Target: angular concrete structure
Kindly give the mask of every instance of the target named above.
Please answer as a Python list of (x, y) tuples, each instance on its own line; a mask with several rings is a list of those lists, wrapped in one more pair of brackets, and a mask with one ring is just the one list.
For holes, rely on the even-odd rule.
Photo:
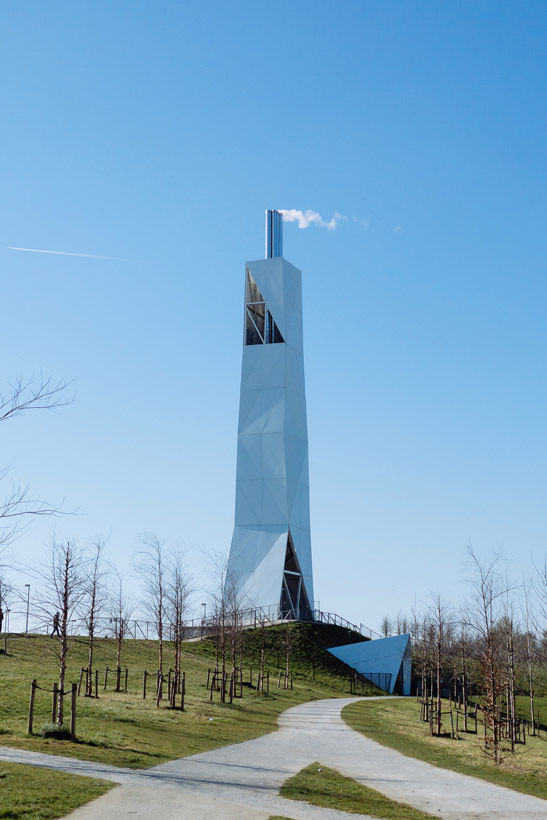
[(330, 653), (354, 669), (360, 674), (391, 693), (395, 691), (402, 695), (410, 695), (411, 685), (411, 645), (409, 633), (386, 638), (354, 643), (335, 647), (328, 649)]
[(281, 617), (308, 618), (313, 605), (313, 590), (310, 527), (307, 428), (303, 353), (301, 272), (282, 257), (281, 213), (267, 210), (266, 259), (248, 262), (245, 267), (244, 335), (238, 433), (235, 522), (228, 567), (228, 579), (237, 586), (245, 607), (278, 605)]

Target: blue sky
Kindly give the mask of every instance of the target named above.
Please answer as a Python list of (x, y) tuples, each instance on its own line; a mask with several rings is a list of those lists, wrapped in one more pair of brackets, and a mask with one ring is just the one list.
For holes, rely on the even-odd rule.
[[(1, 381), (40, 371), (75, 381), (76, 403), (56, 413), (27, 415), (3, 427), (2, 462), (44, 498), (64, 501), (82, 514), (57, 521), (57, 533), (83, 541), (97, 532), (111, 532), (110, 554), (128, 574), (140, 532), (151, 531), (186, 546), (200, 601), (207, 584), (207, 552), (228, 549), (233, 524), (244, 261), (262, 257), (264, 208), (312, 208), (329, 220), (335, 211), (352, 218), (331, 231), (285, 225), (284, 256), (303, 269), (312, 527), (316, 596), (324, 607), (376, 628), (384, 614), (428, 601), (431, 589), (456, 600), (463, 591), (465, 545), (504, 551), (517, 575), (544, 555), (547, 533), (545, 321), (546, 297), (546, 5), (541, 2), (313, 2), (267, 4), (254, 3), (50, 2), (5, 3), (2, 8), (0, 264), (2, 268)], [(38, 560), (51, 531), (51, 520), (35, 523), (12, 550), (21, 560)], [(130, 261), (24, 253), (8, 246), (88, 253)]]

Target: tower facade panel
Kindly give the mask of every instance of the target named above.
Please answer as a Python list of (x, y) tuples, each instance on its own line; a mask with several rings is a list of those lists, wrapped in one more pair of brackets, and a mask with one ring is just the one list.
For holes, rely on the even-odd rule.
[(247, 263), (245, 273), (245, 321), (238, 434), (235, 521), (228, 567), (230, 582), (236, 584), (246, 607), (279, 605), (282, 614), (297, 618), (307, 616), (313, 601), (313, 587), (310, 530), (307, 429), (303, 354), (301, 272), (280, 256)]

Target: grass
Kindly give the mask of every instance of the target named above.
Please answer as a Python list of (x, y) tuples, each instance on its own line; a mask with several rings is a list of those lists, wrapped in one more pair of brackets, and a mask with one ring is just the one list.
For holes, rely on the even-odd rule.
[(346, 707), (341, 714), (350, 726), (383, 745), (393, 748), (404, 754), (430, 763), (437, 766), (484, 779), (490, 782), (545, 799), (547, 795), (547, 780), (545, 776), (547, 761), (547, 739), (544, 734), (539, 738), (527, 738), (526, 745), (517, 745), (515, 755), (504, 750), (502, 763), (497, 766), (483, 751), (482, 726), (479, 722), (478, 735), (460, 733), (459, 739), (430, 737), (427, 725), (419, 721), (419, 704), (410, 699), (383, 701), (357, 702)]
[[(121, 664), (129, 668), (128, 694), (115, 693), (111, 685), (105, 693), (100, 686), (98, 700), (79, 697), (77, 703), (77, 742), (39, 737), (39, 729), (51, 720), (51, 695), (41, 691), (36, 693), (34, 722), (36, 735), (29, 737), (26, 732), (30, 681), (36, 677), (40, 686), (50, 689), (57, 674), (56, 659), (51, 651), (55, 640), (36, 635), (9, 637), (8, 656), (0, 655), (0, 745), (70, 756), (133, 768), (146, 768), (169, 760), (257, 737), (275, 729), (278, 715), (292, 705), (319, 698), (349, 695), (349, 681), (346, 667), (326, 652), (321, 645), (321, 640), (334, 644), (345, 642), (347, 630), (327, 626), (328, 635), (320, 632), (320, 640), (304, 625), (293, 625), (294, 691), (276, 690), (276, 677), (270, 680), (270, 696), (257, 696), (251, 687), (244, 687), (244, 696), (231, 705), (219, 703), (217, 698), (211, 703), (205, 685), (208, 667), (214, 666), (214, 648), (209, 640), (185, 644), (182, 665), (186, 672), (187, 694), (184, 712), (170, 710), (164, 703), (158, 710), (151, 696), (142, 701), (142, 677), (144, 668), (151, 671), (157, 668), (157, 643), (153, 641), (127, 641)], [(75, 639), (70, 650), (67, 681), (78, 681), (80, 667), (86, 665), (86, 645), (83, 639)], [(102, 682), (105, 666), (115, 667), (115, 646), (113, 640), (104, 638), (97, 641), (96, 662)], [(280, 646), (286, 630), (273, 627), (268, 637), (270, 670), (274, 674), (276, 659), (281, 665), (285, 662)], [(255, 630), (249, 632), (246, 666), (254, 662), (258, 648)], [(166, 643), (164, 661), (166, 669), (172, 662), (172, 646)], [(306, 645), (308, 653), (315, 661), (306, 665)]]
[[(543, 695), (536, 695), (534, 699), (534, 709), (535, 719), (544, 725), (547, 725), (547, 696)], [(517, 716), (528, 721), (531, 721), (530, 704), (529, 696), (525, 695), (516, 695), (515, 699), (516, 703), (516, 710)], [(475, 697), (471, 696), (471, 701), (475, 701), (481, 704), (486, 700), (482, 697)], [(506, 704), (503, 699), (500, 705), (503, 712), (506, 708)]]
[[(522, 696), (518, 695), (516, 698), (516, 702), (517, 712), (520, 717), (530, 721), (531, 717), (530, 710), (530, 701), (529, 696), (524, 695)], [(539, 722), (547, 726), (547, 696), (535, 696), (534, 701), (534, 713), (539, 712)]]
[(314, 805), (359, 814), (365, 814), (388, 820), (429, 820), (432, 816), (410, 806), (390, 799), (379, 792), (369, 788), (339, 773), (316, 762), (305, 768), (284, 783), (280, 791), (281, 796), (294, 800), (305, 801)]
[[(51, 689), (58, 673), (54, 639), (36, 635), (9, 637), (7, 655), (0, 655), (0, 745), (73, 757), (133, 768), (145, 768), (173, 759), (253, 738), (274, 730), (278, 715), (292, 705), (319, 698), (349, 695), (349, 679), (347, 667), (325, 651), (325, 647), (348, 642), (347, 630), (331, 626), (291, 625), (293, 691), (276, 690), (277, 666), (284, 667), (283, 641), (288, 628), (269, 628), (266, 635), (267, 664), (271, 673), (270, 696), (257, 695), (251, 687), (244, 687), (244, 697), (231, 705), (219, 703), (217, 694), (211, 704), (205, 685), (208, 668), (215, 665), (215, 650), (210, 640), (185, 643), (182, 663), (186, 676), (187, 693), (184, 712), (170, 710), (165, 703), (158, 710), (150, 694), (145, 702), (142, 697), (143, 670), (157, 670), (158, 657), (156, 641), (126, 641), (121, 664), (129, 669), (128, 693), (115, 693), (110, 683), (107, 692), (102, 689), (105, 666), (115, 667), (115, 643), (107, 638), (97, 640), (95, 663), (100, 672), (99, 700), (78, 697), (77, 704), (76, 742), (40, 736), (40, 730), (51, 721), (51, 694), (38, 690), (35, 699), (34, 735), (30, 738), (26, 733), (30, 682), (34, 677), (44, 689)], [(86, 778), (71, 780), (69, 775), (0, 763), (0, 768), (9, 773), (10, 790), (0, 781), (2, 800), (0, 818), (24, 818), (31, 820), (58, 816), (102, 793), (109, 786)], [(73, 639), (68, 660), (67, 683), (78, 680), (81, 666), (87, 666), (87, 647), (84, 639)], [(253, 665), (255, 681), (262, 638), (254, 629), (246, 632), (245, 666)], [(67, 789), (59, 787), (58, 799), (50, 800), (49, 792), (64, 782), (73, 784), (73, 804), (64, 796)], [(172, 646), (166, 642), (164, 650), (164, 669), (172, 663)], [(28, 783), (34, 783), (35, 798), (28, 790)], [(66, 705), (68, 721), (69, 697)]]
[(11, 763), (0, 762), (0, 818), (14, 820), (52, 820), (67, 814), (83, 804), (107, 792), (114, 784), (91, 778)]

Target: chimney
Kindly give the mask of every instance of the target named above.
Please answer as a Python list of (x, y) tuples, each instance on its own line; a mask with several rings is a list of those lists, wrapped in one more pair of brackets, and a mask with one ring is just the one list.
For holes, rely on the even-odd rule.
[(267, 258), (281, 257), (283, 254), (282, 227), (282, 214), (276, 210), (266, 210), (266, 244), (265, 253)]

